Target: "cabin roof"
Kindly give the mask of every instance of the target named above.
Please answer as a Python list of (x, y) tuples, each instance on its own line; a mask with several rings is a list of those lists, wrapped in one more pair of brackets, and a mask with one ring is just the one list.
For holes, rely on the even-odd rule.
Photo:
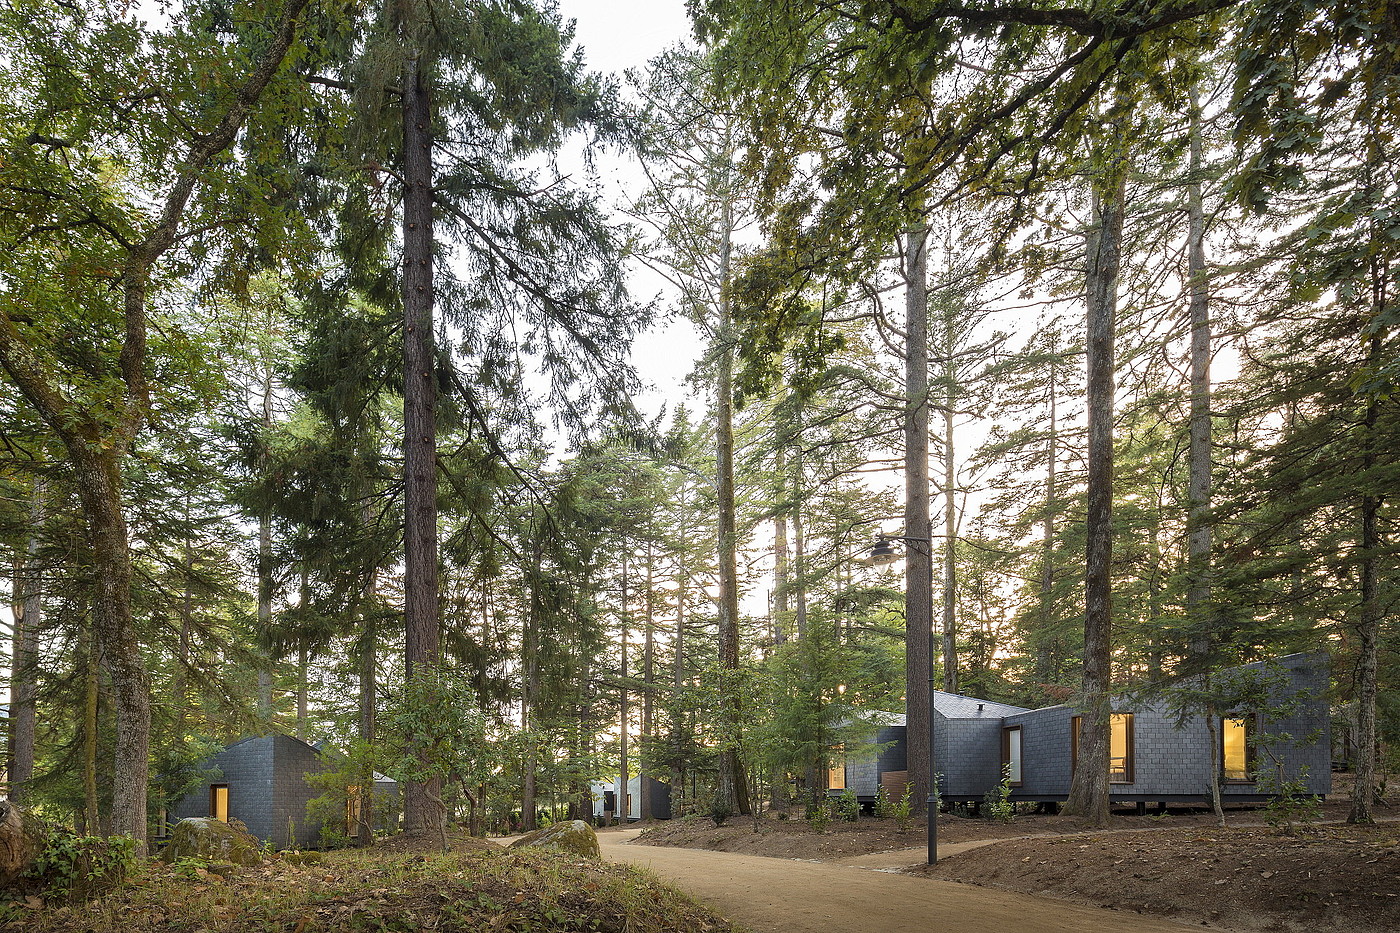
[(934, 706), (938, 713), (947, 718), (954, 719), (998, 719), (1011, 715), (1029, 711), (1023, 708), (984, 699), (939, 691), (933, 691)]

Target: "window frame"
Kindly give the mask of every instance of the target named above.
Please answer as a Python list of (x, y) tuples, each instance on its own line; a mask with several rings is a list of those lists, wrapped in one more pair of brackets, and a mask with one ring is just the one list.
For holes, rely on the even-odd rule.
[(1019, 779), (1011, 780), (1009, 786), (1014, 787), (1021, 787), (1024, 783), (1025, 762), (1024, 749), (1024, 734), (1021, 724), (1003, 727), (1001, 741), (1001, 753), (1002, 775), (1006, 774), (1006, 766), (1012, 763), (1010, 755), (1011, 733), (1015, 731), (1017, 739), (1017, 771), (1019, 771)]
[[(210, 784), (209, 799), (209, 818), (227, 822), (231, 815), (231, 792), (229, 783)], [(223, 817), (219, 816), (219, 791), (223, 791)]]
[[(1110, 725), (1110, 761), (1109, 784), (1130, 785), (1135, 783), (1135, 714), (1131, 712), (1111, 712)], [(1112, 768), (1112, 731), (1115, 718), (1124, 721), (1125, 745), (1124, 768), (1116, 773)], [(1071, 717), (1070, 739), (1071, 745), (1071, 775), (1077, 770), (1079, 743), (1079, 733), (1082, 716), (1075, 715)], [(1123, 779), (1115, 779), (1115, 774), (1121, 774)]]
[[(1258, 752), (1257, 747), (1258, 725), (1258, 713), (1245, 713), (1237, 716), (1224, 715), (1220, 717), (1217, 724), (1218, 728), (1219, 748), (1218, 772), (1221, 785), (1250, 785), (1258, 783)], [(1230, 777), (1227, 770), (1225, 734), (1225, 727), (1228, 722), (1241, 722), (1243, 726), (1245, 744), (1244, 777)]]
[[(847, 763), (844, 744), (830, 745), (831, 759), (827, 767), (826, 790), (845, 790), (849, 788), (846, 777), (846, 767)], [(839, 786), (832, 780), (834, 775), (839, 775), (840, 781)]]

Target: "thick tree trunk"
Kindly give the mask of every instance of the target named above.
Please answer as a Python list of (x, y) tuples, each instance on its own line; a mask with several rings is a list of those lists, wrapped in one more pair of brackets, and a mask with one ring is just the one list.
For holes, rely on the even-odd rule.
[(149, 680), (132, 616), (131, 567), (121, 481), (120, 454), (110, 449), (94, 449), (85, 445), (76, 448), (78, 493), (86, 521), (94, 566), (93, 623), (94, 646), (110, 674), (116, 728), (110, 823), (119, 833), (133, 835), (140, 851), (145, 851), (147, 790), (151, 713)]
[(1111, 602), (1112, 500), (1113, 488), (1114, 344), (1116, 293), (1124, 210), (1124, 185), (1121, 167), (1115, 167), (1114, 177), (1096, 198), (1097, 222), (1088, 244), (1087, 301), (1087, 395), (1088, 423), (1086, 546), (1086, 604), (1084, 658), (1080, 704), (1081, 715), (1078, 762), (1064, 811), (1103, 826), (1109, 819), (1112, 615)]
[(932, 686), (932, 608), (931, 604), (932, 554), (929, 477), (929, 423), (927, 269), (927, 228), (922, 226), (906, 231), (906, 268), (905, 495), (905, 535), (911, 539), (906, 550), (905, 568), (907, 765), (914, 801), (923, 801), (929, 796), (933, 776), (930, 772), (930, 738)]
[[(403, 192), (404, 418), (404, 548), (405, 670), (407, 676), (430, 674), (438, 665), (440, 633), (439, 628), (436, 473), (436, 377), (433, 310), (434, 296), (433, 174), (430, 95), (424, 84), (421, 61), (416, 57), (409, 60), (402, 81), (403, 159)], [(441, 803), (442, 777), (434, 777), (421, 783), (411, 781), (405, 788), (405, 829), (411, 833), (442, 832), (446, 815)], [(404, 34), (412, 37), (421, 23), (404, 24)]]

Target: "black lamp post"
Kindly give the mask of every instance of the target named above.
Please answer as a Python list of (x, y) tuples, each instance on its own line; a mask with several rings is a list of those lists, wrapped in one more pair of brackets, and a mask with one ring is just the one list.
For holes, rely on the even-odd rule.
[[(922, 544), (928, 557), (927, 566), (927, 577), (929, 617), (921, 622), (929, 627), (929, 752), (928, 770), (929, 790), (927, 801), (927, 864), (932, 865), (937, 862), (937, 828), (938, 802), (935, 742), (936, 709), (934, 699), (934, 677), (935, 641), (932, 635), (933, 573), (932, 546), (932, 520), (930, 517), (926, 537), (900, 536), (888, 536), (882, 533), (878, 534), (868, 559), (870, 564), (887, 564), (900, 558), (892, 543), (898, 541), (911, 545)], [(914, 620), (906, 620), (907, 625)]]

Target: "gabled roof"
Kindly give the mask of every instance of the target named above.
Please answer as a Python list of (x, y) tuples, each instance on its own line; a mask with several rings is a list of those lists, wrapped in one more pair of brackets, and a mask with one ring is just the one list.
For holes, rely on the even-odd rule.
[(933, 695), (934, 709), (945, 718), (954, 719), (1000, 719), (1006, 716), (1029, 711), (1025, 709), (993, 701), (934, 690)]

